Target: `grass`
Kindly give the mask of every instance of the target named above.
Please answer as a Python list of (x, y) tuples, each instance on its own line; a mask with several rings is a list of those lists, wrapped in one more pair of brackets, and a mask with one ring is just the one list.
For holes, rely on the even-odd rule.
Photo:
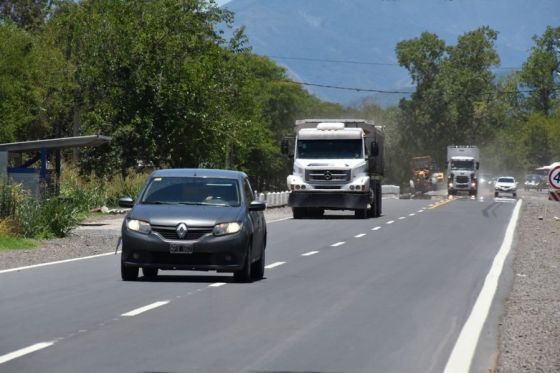
[(23, 238), (17, 238), (9, 236), (4, 235), (0, 235), (0, 251), (14, 250), (31, 249), (38, 247), (38, 243), (36, 240)]

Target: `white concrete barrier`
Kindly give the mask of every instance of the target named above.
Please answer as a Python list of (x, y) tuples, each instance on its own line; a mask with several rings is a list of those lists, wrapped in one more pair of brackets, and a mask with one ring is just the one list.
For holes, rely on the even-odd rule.
[(391, 194), (400, 195), (400, 187), (396, 185), (382, 185), (382, 194)]
[(260, 193), (258, 199), (267, 203), (267, 208), (287, 206), (289, 195), (289, 191), (283, 191), (281, 192), (268, 192)]

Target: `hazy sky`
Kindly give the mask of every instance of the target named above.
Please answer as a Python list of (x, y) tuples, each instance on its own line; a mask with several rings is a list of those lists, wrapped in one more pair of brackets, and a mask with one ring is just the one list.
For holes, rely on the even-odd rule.
[(220, 4), (220, 6), (225, 4), (229, 2), (231, 0), (214, 0), (216, 1), (219, 6)]

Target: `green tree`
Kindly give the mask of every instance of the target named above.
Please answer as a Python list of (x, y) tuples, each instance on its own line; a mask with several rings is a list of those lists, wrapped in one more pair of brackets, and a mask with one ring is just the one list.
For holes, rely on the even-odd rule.
[(531, 90), (527, 98), (527, 107), (529, 111), (538, 111), (546, 115), (550, 115), (554, 107), (554, 102), (559, 98), (560, 82), (560, 27), (555, 28), (548, 26), (542, 36), (533, 38), (535, 44), (527, 60), (523, 65), (521, 72), (521, 82), (523, 87)]

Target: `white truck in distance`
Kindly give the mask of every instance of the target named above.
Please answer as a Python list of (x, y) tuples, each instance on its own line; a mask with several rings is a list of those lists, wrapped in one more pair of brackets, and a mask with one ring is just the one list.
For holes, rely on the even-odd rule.
[(449, 195), (455, 195), (459, 192), (467, 192), (472, 196), (476, 196), (478, 192), (478, 188), (479, 184), (478, 180), (479, 158), (479, 150), (477, 146), (448, 146), (447, 151), (447, 159), (446, 166), (447, 170), (448, 192)]
[(381, 182), (383, 175), (383, 153), (384, 135), (381, 127), (375, 126), (373, 122), (359, 119), (308, 119), (296, 121), (295, 126), (296, 135), (294, 153), (290, 154), (288, 139), (284, 139), (282, 146), (283, 153), (294, 157), (293, 172), (287, 179), (287, 185), (290, 192), (288, 204), (292, 209), (294, 218), (298, 219), (310, 216), (322, 216), (325, 209), (336, 210), (353, 210), (357, 218), (377, 217), (381, 215)]

